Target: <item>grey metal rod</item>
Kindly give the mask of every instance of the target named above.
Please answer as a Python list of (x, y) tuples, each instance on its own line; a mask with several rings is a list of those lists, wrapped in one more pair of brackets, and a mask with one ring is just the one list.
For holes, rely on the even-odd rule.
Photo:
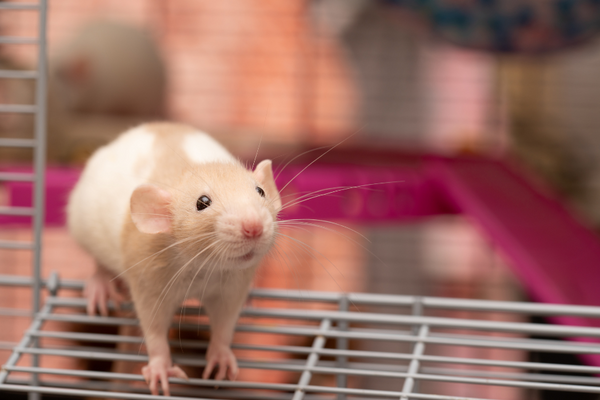
[[(79, 377), (93, 379), (115, 380), (134, 381), (143, 381), (142, 376), (137, 374), (118, 373), (93, 371), (69, 370), (46, 368), (42, 368), (20, 367), (16, 366), (8, 368), (10, 372), (17, 372), (47, 374)], [(289, 391), (294, 389), (297, 385), (289, 384), (257, 383), (253, 382), (221, 381), (218, 386), (225, 388), (250, 389), (265, 389), (272, 390)], [(214, 386), (214, 380), (207, 380), (191, 378), (187, 381), (176, 379), (170, 380), (174, 383), (184, 383), (195, 386)], [(81, 385), (88, 385), (88, 382), (82, 382)], [(544, 378), (548, 378), (546, 375)]]
[(0, 44), (34, 44), (34, 45), (39, 43), (38, 39), (34, 38), (16, 37), (4, 36), (0, 36)]
[(35, 176), (31, 173), (9, 172), (0, 172), (0, 181), (27, 181), (25, 182), (33, 181)]
[[(38, 106), (34, 105), (14, 104), (0, 104), (0, 113), (34, 113), (38, 110)], [(0, 37), (0, 44), (3, 43)]]
[(33, 216), (35, 213), (35, 209), (30, 207), (16, 207), (12, 206), (6, 207), (2, 206), (1, 208), (0, 206), (0, 215), (21, 216)]
[(336, 311), (327, 311), (317, 310), (307, 314), (305, 310), (281, 309), (259, 309), (249, 308), (244, 310), (242, 316), (250, 316), (279, 318), (306, 319), (310, 320), (323, 319), (339, 320), (351, 322), (391, 324), (410, 325), (427, 325), (431, 327), (458, 329), (466, 329), (501, 332), (515, 332), (533, 334), (560, 335), (570, 335), (600, 337), (600, 328), (584, 327), (573, 327), (565, 326), (483, 320), (479, 320), (421, 316), (384, 314), (351, 312), (343, 313)]
[[(62, 397), (66, 396), (81, 397), (95, 397), (106, 398), (108, 394), (109, 398), (118, 399), (141, 400), (190, 400), (190, 397), (168, 396), (154, 396), (147, 394), (140, 394), (111, 392), (110, 394), (104, 391), (85, 390), (79, 389), (57, 388), (36, 386), (3, 385), (1, 388), (8, 391), (58, 395)], [(215, 399), (201, 398), (198, 397), (194, 400), (213, 400)]]
[[(349, 311), (349, 302), (347, 296), (342, 296), (339, 301), (338, 307), (339, 311), (344, 312)], [(336, 346), (337, 350), (344, 351), (348, 349), (348, 339), (344, 338), (336, 338)], [(337, 387), (347, 387), (347, 375), (336, 375), (336, 383)], [(347, 365), (348, 360), (347, 356), (339, 354), (337, 358), (337, 366), (344, 369)], [(350, 328), (348, 322), (344, 321), (338, 321), (337, 326), (340, 331), (346, 331)], [(346, 400), (346, 396), (343, 394), (338, 394), (337, 400)]]
[[(38, 39), (34, 42), (38, 44), (36, 93), (35, 97), (35, 130), (34, 135), (36, 143), (34, 150), (34, 170), (35, 174), (33, 204), (35, 211), (33, 220), (34, 236), (34, 243), (32, 273), (34, 280), (32, 291), (32, 311), (37, 312), (41, 306), (41, 292), (42, 288), (41, 279), (42, 237), (45, 218), (45, 180), (46, 158), (46, 127), (47, 75), (47, 0), (39, 0)], [(38, 357), (34, 355), (31, 361), (32, 367), (37, 367), (39, 362)], [(32, 392), (29, 396), (29, 400), (38, 400), (40, 397), (38, 393)], [(34, 386), (38, 386), (38, 375), (34, 374), (31, 381)], [(39, 342), (35, 338), (32, 343), (35, 348)]]
[[(0, 78), (15, 79), (37, 79), (38, 75), (37, 71), (31, 71), (9, 70), (0, 70)], [(0, 10), (2, 10), (2, 5), (6, 5), (6, 3), (0, 3)]]
[(14, 347), (18, 345), (18, 342), (12, 342), (0, 341), (0, 349), (5, 350), (12, 351)]
[(27, 250), (32, 250), (34, 247), (33, 243), (29, 242), (11, 241), (0, 240), (0, 249), (6, 249)]
[[(61, 388), (39, 387), (35, 387), (12, 385), (3, 385), (2, 389), (10, 391), (22, 392), (35, 391), (39, 393), (56, 394), (64, 396), (106, 397), (107, 393), (103, 391), (82, 390)], [(308, 392), (332, 393), (333, 394), (342, 393), (350, 395), (358, 395), (391, 398), (397, 398), (402, 392), (346, 388), (338, 388), (314, 386), (308, 386), (304, 388)], [(129, 399), (136, 400), (141, 399), (158, 400), (162, 399), (169, 400), (189, 400), (189, 397), (161, 396), (156, 396), (111, 392), (109, 397), (119, 399)], [(416, 399), (431, 400), (458, 400), (455, 396), (419, 394), (415, 394), (410, 396)], [(460, 396), (460, 400), (488, 400), (490, 399), (477, 398)], [(211, 399), (194, 398), (197, 400), (215, 400)], [(214, 385), (214, 380), (211, 384)]]
[(415, 377), (417, 376), (420, 365), (419, 357), (423, 355), (424, 351), (425, 345), (423, 341), (427, 336), (429, 334), (429, 330), (428, 326), (424, 325), (419, 328), (418, 335), (418, 340), (415, 345), (413, 352), (414, 358), (410, 362), (406, 379), (405, 379), (402, 390), (403, 394), (400, 398), (402, 400), (408, 400), (408, 395), (412, 393), (414, 387), (415, 381)]
[[(7, 275), (0, 275), (0, 286), (10, 286), (29, 287), (33, 286), (35, 281), (33, 277), (29, 276)], [(60, 280), (59, 289), (66, 289), (79, 290), (83, 289), (83, 282), (76, 280)], [(46, 287), (48, 283), (47, 279), (43, 279), (39, 282), (42, 286)]]
[(561, 315), (584, 316), (600, 318), (600, 308), (593, 306), (587, 306), (518, 302), (509, 302), (486, 300), (433, 297), (409, 296), (366, 293), (346, 293), (289, 290), (268, 289), (255, 289), (251, 292), (251, 296), (275, 299), (294, 299), (300, 301), (315, 301), (337, 303), (342, 296), (347, 296), (351, 304), (364, 305), (382, 305), (410, 307), (418, 301), (426, 308), (467, 310), (474, 311), (487, 311), (510, 312), (521, 314), (550, 315)]
[(36, 143), (34, 139), (27, 139), (7, 138), (0, 138), (0, 147), (23, 147), (27, 148), (27, 147), (31, 148), (35, 147)]
[[(303, 388), (309, 384), (312, 377), (310, 369), (316, 365), (319, 360), (319, 356), (318, 351), (324, 347), (326, 341), (325, 336), (319, 335), (313, 340), (312, 350), (307, 359), (304, 370), (301, 375), (298, 384), (298, 386), (294, 393), (292, 400), (302, 400), (304, 397), (304, 392)], [(319, 331), (324, 332), (328, 331), (331, 326), (331, 320), (323, 320), (320, 325)]]
[(1, 309), (0, 307), (0, 315), (5, 316), (21, 317), (32, 318), (33, 316), (31, 310), (20, 309), (12, 308), (6, 308), (2, 307)]
[[(552, 304), (515, 302), (506, 302), (485, 300), (442, 298), (412, 296), (384, 295), (364, 293), (344, 293), (309, 291), (266, 289), (253, 289), (250, 294), (251, 297), (274, 299), (295, 300), (301, 302), (314, 301), (338, 303), (343, 296), (347, 296), (349, 302), (359, 305), (382, 305), (411, 307), (418, 301), (426, 308), (449, 309), (477, 311), (483, 311), (512, 312), (520, 314), (577, 316), (600, 318), (600, 307)], [(33, 141), (25, 139), (3, 139), (6, 140), (17, 141), (32, 147)], [(79, 283), (80, 287), (83, 288), (84, 283), (80, 281), (71, 281)], [(0, 147), (2, 144), (2, 139), (0, 139)], [(0, 286), (2, 283), (0, 278)]]
[(0, 3), (0, 10), (35, 10), (39, 9), (39, 4), (35, 3), (23, 3), (11, 2), (7, 2), (5, 3)]

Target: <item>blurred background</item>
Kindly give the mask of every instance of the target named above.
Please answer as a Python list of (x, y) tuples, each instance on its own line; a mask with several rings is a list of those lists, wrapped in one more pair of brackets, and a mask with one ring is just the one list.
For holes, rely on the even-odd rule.
[[(85, 1), (57, 0), (49, 2), (48, 164), (55, 166), (80, 167), (92, 151), (139, 122), (167, 119), (190, 123), (213, 134), (240, 157), (252, 160), (260, 144), (259, 159), (268, 154), (279, 164), (305, 149), (338, 144), (344, 140), (356, 147), (451, 155), (474, 154), (510, 159), (557, 194), (587, 227), (600, 227), (600, 80), (600, 36), (595, 34), (600, 24), (600, 2), (593, 0), (485, 0), (389, 0), (222, 0), (218, 1), (172, 0)], [(446, 216), (404, 225), (367, 226), (340, 220), (352, 230), (329, 225), (327, 229), (307, 226), (291, 233), (314, 249), (310, 255), (284, 243), (285, 267), (278, 259), (268, 260), (257, 276), (256, 286), (310, 290), (350, 291), (505, 300), (528, 300), (526, 293), (498, 253), (463, 216)], [(43, 271), (59, 270), (63, 278), (86, 279), (93, 263), (69, 237), (64, 227), (52, 226), (44, 234)], [(37, 18), (26, 11), (6, 11), (0, 14), (0, 34), (8, 36), (36, 36)], [(35, 49), (5, 44), (0, 45), (0, 68), (26, 70), (36, 65)], [(26, 104), (33, 102), (33, 84), (27, 80), (0, 80), (0, 103)], [(32, 137), (33, 118), (24, 114), (4, 114), (0, 116), (0, 137)], [(0, 273), (22, 273), (31, 265), (29, 252), (0, 250)], [(0, 161), (4, 166), (30, 163), (30, 149), (2, 149)], [(0, 292), (2, 307), (26, 308), (30, 297), (7, 290)], [(29, 230), (15, 225), (0, 226), (1, 239), (28, 238)], [(15, 319), (11, 329), (1, 330), (0, 340), (14, 342), (28, 323)], [(523, 390), (496, 388), (495, 396), (507, 399), (532, 398)], [(467, 386), (455, 390), (465, 395), (486, 397), (489, 388)], [(0, 205), (7, 201), (0, 186)], [(0, 362), (10, 353), (0, 350)], [(527, 356), (512, 353), (513, 360)]]

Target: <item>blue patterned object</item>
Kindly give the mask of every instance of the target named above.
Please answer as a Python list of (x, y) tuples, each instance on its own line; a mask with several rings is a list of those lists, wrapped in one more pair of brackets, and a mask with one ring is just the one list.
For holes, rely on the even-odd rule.
[(533, 52), (548, 51), (562, 48), (592, 37), (600, 29), (600, 0), (380, 0), (390, 6), (401, 8), (421, 16), (424, 22), (430, 26), (435, 32), (459, 45), (502, 52)]

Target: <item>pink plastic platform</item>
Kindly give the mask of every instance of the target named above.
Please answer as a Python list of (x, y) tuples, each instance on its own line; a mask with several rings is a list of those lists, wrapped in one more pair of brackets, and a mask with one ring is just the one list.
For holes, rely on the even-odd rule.
[[(423, 155), (357, 151), (338, 151), (333, 152), (298, 175), (283, 192), (283, 196), (298, 193), (284, 198), (284, 203), (302, 194), (315, 192), (318, 197), (284, 210), (283, 218), (347, 219), (368, 224), (394, 224), (442, 214), (462, 214), (468, 217), (508, 260), (510, 266), (534, 299), (549, 303), (589, 305), (600, 305), (600, 241), (595, 234), (576, 219), (559, 201), (540, 186), (525, 178), (504, 162), (480, 157), (446, 157)], [(70, 189), (76, 182), (79, 172), (73, 169), (49, 168), (47, 174), (46, 223), (52, 225), (65, 224), (64, 206)], [(29, 206), (31, 197), (31, 184), (24, 182), (7, 182), (6, 186), (11, 206)], [(302, 170), (315, 156), (289, 165), (277, 178), (278, 187), (282, 187)], [(23, 217), (0, 216), (0, 224), (23, 223)], [(319, 196), (345, 187), (367, 185), (360, 189), (344, 190), (328, 195)], [(556, 322), (567, 324), (575, 318), (556, 318)], [(591, 356), (588, 361), (600, 366), (600, 357)], [(382, 182), (394, 182), (373, 185)]]

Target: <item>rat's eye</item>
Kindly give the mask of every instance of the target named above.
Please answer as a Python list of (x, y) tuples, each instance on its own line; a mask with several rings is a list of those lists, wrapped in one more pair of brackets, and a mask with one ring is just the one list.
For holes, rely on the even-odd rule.
[(259, 194), (261, 197), (265, 197), (265, 193), (263, 189), (257, 186), (256, 189), (256, 190)]
[(212, 201), (208, 196), (204, 195), (202, 195), (202, 196), (198, 198), (196, 205), (198, 211), (201, 211), (205, 209), (211, 205)]

